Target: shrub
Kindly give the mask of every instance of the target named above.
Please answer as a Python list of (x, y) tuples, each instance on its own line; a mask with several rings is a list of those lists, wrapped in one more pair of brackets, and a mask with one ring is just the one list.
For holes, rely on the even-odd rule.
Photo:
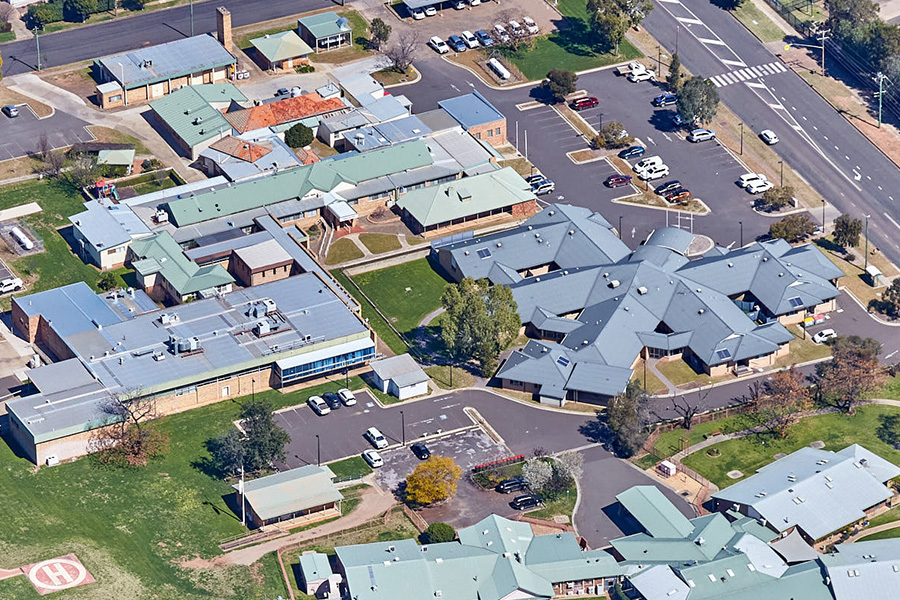
[(451, 525), (441, 522), (434, 522), (429, 525), (425, 531), (420, 534), (420, 541), (424, 544), (443, 543), (453, 541), (456, 536), (456, 532)]
[(314, 140), (314, 135), (312, 129), (301, 123), (296, 124), (286, 131), (285, 136), (285, 143), (292, 148), (301, 148), (310, 144)]

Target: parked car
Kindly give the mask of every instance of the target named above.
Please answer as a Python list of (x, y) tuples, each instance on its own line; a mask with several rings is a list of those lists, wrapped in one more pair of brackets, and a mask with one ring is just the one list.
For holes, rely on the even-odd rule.
[[(280, 88), (275, 92), (274, 96), (276, 97), (289, 96), (290, 94), (289, 90), (286, 88)], [(5, 111), (5, 107), (4, 107), (4, 113)]]
[(691, 131), (687, 138), (688, 141), (696, 143), (698, 142), (707, 141), (715, 139), (715, 131), (708, 129), (698, 128)]
[(432, 36), (427, 44), (440, 54), (448, 53), (450, 49), (443, 39), (437, 36)]
[(746, 191), (751, 194), (759, 194), (763, 193), (767, 191), (773, 187), (773, 183), (767, 180), (755, 180), (748, 184), (745, 188)]
[(698, 123), (698, 119), (695, 117), (691, 119), (684, 118), (680, 114), (676, 114), (673, 118), (673, 123), (678, 127), (683, 127), (689, 125), (695, 125)]
[(366, 449), (362, 454), (363, 459), (368, 463), (370, 467), (375, 468), (383, 467), (384, 463), (383, 459), (377, 451), (373, 449)]
[(491, 36), (487, 31), (483, 30), (478, 30), (474, 33), (476, 37), (482, 46), (487, 47), (493, 46), (495, 42)]
[(635, 172), (639, 173), (648, 169), (659, 166), (663, 165), (663, 160), (658, 156), (653, 156), (644, 158), (638, 162), (632, 167)]
[(330, 409), (323, 399), (322, 397), (314, 395), (308, 398), (307, 403), (310, 408), (319, 416), (323, 416), (330, 413)]
[(669, 175), (669, 168), (665, 165), (659, 165), (639, 173), (639, 177), (644, 180), (649, 181), (660, 179)]
[(514, 20), (511, 20), (508, 22), (512, 35), (517, 36), (522, 36), (526, 35), (526, 31), (519, 22)]
[(538, 182), (547, 179), (543, 175), (539, 174), (534, 174), (526, 177), (525, 180), (529, 185), (533, 185)]
[(599, 104), (599, 100), (595, 97), (583, 97), (575, 100), (570, 103), (570, 109), (577, 111), (597, 107)]
[(612, 188), (624, 186), (630, 184), (632, 181), (632, 176), (626, 175), (611, 175), (605, 180), (604, 184), (608, 187)]
[(0, 281), (0, 293), (6, 293), (13, 292), (22, 288), (23, 286), (23, 282), (20, 278), (16, 277), (7, 278)]
[(522, 17), (522, 23), (524, 27), (529, 34), (536, 34), (539, 32), (539, 28), (534, 20), (527, 16)]
[(450, 48), (456, 52), (465, 52), (467, 48), (466, 44), (460, 36), (455, 35), (451, 35), (447, 40), (447, 44)]
[(339, 397), (337, 393), (331, 392), (325, 392), (322, 396), (324, 400), (328, 406), (331, 410), (336, 410), (341, 408), (341, 402)]
[(411, 14), (414, 20), (421, 20), (425, 19), (425, 12), (420, 8), (415, 8), (411, 9)]
[(509, 42), (511, 38), (508, 31), (504, 25), (500, 24), (496, 24), (493, 28), (494, 33), (497, 38), (501, 43), (505, 43)]
[(522, 494), (524, 495), (517, 496), (510, 502), (510, 506), (514, 509), (519, 510), (524, 510), (536, 507), (542, 505), (543, 501), (541, 496), (537, 494)]
[(290, 97), (294, 98), (299, 96), (302, 95), (303, 91), (300, 87), (295, 87), (290, 88)]
[(478, 40), (474, 34), (467, 30), (462, 32), (461, 36), (468, 48), (476, 48), (480, 46), (480, 44)]
[(636, 82), (651, 81), (656, 79), (655, 72), (651, 70), (646, 69), (642, 71), (634, 71), (628, 75), (628, 79), (632, 82)]
[(457, 0), (454, 4), (454, 9), (458, 10), (462, 10), (466, 8), (467, 4), (465, 0)]
[(347, 388), (341, 388), (337, 393), (342, 403), (346, 406), (354, 406), (357, 402), (353, 393)]
[(652, 105), (656, 107), (663, 107), (673, 105), (677, 103), (677, 95), (670, 93), (666, 93), (658, 96), (654, 98), (651, 102)]
[(618, 156), (623, 159), (634, 158), (643, 156), (647, 150), (641, 146), (633, 146), (619, 152)]
[(470, 5), (473, 6), (477, 6), (481, 4), (481, 0), (469, 0)]
[(760, 137), (765, 143), (769, 145), (773, 145), (779, 142), (779, 138), (772, 130), (766, 129), (759, 133)]
[(527, 481), (522, 477), (515, 477), (503, 480), (498, 483), (495, 489), (498, 492), (504, 494), (522, 490), (527, 488)]
[(828, 328), (829, 329), (824, 329), (818, 332), (812, 337), (813, 341), (817, 344), (823, 344), (829, 340), (834, 339), (837, 335), (834, 329)]
[(424, 12), (425, 16), (431, 17), (432, 16), (436, 16), (437, 12), (436, 8), (432, 5), (432, 6), (425, 7)]
[(415, 442), (417, 443), (412, 444), (410, 448), (414, 455), (421, 460), (427, 460), (431, 455), (430, 451), (424, 443), (420, 442)]
[(532, 192), (539, 196), (547, 194), (553, 192), (555, 189), (555, 183), (548, 179), (544, 179), (532, 185)]
[(691, 195), (690, 191), (683, 189), (677, 189), (668, 193), (665, 198), (669, 203), (678, 204), (687, 203), (691, 199)]
[(741, 188), (745, 188), (751, 183), (757, 181), (766, 181), (767, 177), (763, 174), (755, 173), (749, 173), (743, 175), (738, 178), (737, 183)]
[(682, 188), (682, 184), (677, 180), (671, 180), (656, 187), (654, 191), (658, 195), (664, 196), (666, 194), (676, 190)]
[(382, 449), (388, 447), (388, 442), (381, 432), (375, 427), (371, 427), (364, 432), (364, 437), (377, 449)]

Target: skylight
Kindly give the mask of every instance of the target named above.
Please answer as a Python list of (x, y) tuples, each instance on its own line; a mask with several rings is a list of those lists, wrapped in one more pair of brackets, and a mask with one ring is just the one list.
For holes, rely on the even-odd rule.
[(727, 360), (731, 358), (731, 353), (729, 349), (720, 349), (716, 351), (716, 355), (717, 359), (722, 360)]
[(569, 359), (564, 356), (559, 356), (561, 357), (558, 357), (556, 362), (561, 366), (563, 367), (567, 367), (570, 363)]
[(477, 254), (479, 258), (484, 259), (485, 259), (491, 256), (491, 253), (489, 249), (485, 248), (477, 250)]
[(798, 308), (802, 306), (803, 306), (803, 302), (801, 298), (799, 297), (793, 297), (789, 299), (788, 298), (789, 305), (793, 308)]

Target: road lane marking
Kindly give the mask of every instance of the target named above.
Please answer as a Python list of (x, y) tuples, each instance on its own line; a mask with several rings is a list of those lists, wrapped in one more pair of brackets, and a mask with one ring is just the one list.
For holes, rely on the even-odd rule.
[(887, 219), (891, 221), (899, 230), (900, 228), (900, 223), (899, 223), (892, 217), (887, 213), (883, 213)]

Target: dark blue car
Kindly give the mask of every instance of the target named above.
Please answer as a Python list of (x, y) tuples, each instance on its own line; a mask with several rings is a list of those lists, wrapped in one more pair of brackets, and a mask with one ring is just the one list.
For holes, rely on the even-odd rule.
[(665, 93), (654, 98), (651, 102), (653, 106), (658, 107), (663, 107), (677, 104), (677, 95), (670, 93)]
[(645, 153), (645, 148), (641, 146), (633, 146), (621, 151), (618, 155), (620, 158), (625, 159), (639, 157), (643, 156)]
[(467, 48), (465, 43), (461, 37), (456, 35), (452, 35), (448, 38), (447, 43), (450, 47), (452, 49), (457, 52), (464, 52)]
[(493, 46), (495, 42), (488, 32), (484, 30), (479, 30), (474, 33), (479, 42), (483, 47), (488, 47)]

